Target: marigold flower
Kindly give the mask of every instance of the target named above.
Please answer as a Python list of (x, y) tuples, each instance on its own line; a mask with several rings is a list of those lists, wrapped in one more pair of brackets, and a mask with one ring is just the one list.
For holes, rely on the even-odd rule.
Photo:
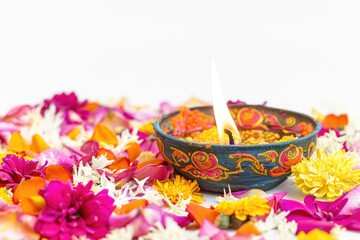
[(296, 176), (294, 181), (302, 192), (308, 195), (313, 195), (317, 197), (324, 197), (331, 201), (336, 199), (356, 186), (360, 184), (360, 170), (354, 170), (358, 162), (354, 156), (346, 154), (344, 150), (338, 151), (334, 153), (326, 153), (322, 150), (318, 150), (316, 156), (309, 160), (304, 159), (303, 161), (292, 167), (292, 173)]
[(303, 231), (298, 234), (298, 240), (333, 240), (337, 239), (335, 238), (326, 232), (319, 229), (315, 229), (306, 234), (304, 231), (303, 233)]
[(255, 196), (251, 197), (245, 197), (241, 199), (237, 200), (227, 201), (226, 200), (222, 201), (216, 206), (215, 210), (219, 212), (228, 216), (235, 215), (236, 218), (242, 221), (247, 220), (245, 219), (249, 216), (262, 216), (269, 213), (270, 210), (270, 206), (266, 203), (268, 203), (268, 199), (261, 198), (258, 196)]
[(46, 202), (46, 206), (39, 216), (34, 229), (42, 237), (50, 239), (69, 239), (72, 237), (78, 237), (85, 236), (90, 239), (98, 239), (106, 236), (109, 231), (109, 218), (115, 207), (113, 204), (114, 200), (107, 195), (107, 190), (103, 190), (95, 195), (91, 190), (92, 181), (85, 185), (81, 183), (72, 189), (70, 183), (65, 183), (55, 180), (49, 183), (46, 188), (40, 191)]
[(176, 175), (175, 179), (164, 181), (163, 182), (157, 181), (153, 186), (154, 188), (158, 190), (159, 193), (165, 196), (174, 204), (178, 203), (181, 199), (186, 199), (191, 198), (191, 202), (199, 204), (205, 202), (205, 200), (203, 196), (199, 193), (200, 189), (196, 180), (193, 181), (185, 179), (184, 177), (177, 175)]
[(0, 199), (7, 203), (8, 204), (13, 204), (12, 195), (10, 191), (9, 193), (9, 190), (4, 187), (3, 187), (1, 188), (0, 189)]

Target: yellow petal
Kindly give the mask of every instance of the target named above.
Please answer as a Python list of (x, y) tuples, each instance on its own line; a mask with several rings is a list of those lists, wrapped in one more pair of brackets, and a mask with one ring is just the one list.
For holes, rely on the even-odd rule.
[(118, 144), (118, 139), (117, 141), (116, 133), (113, 131), (108, 127), (104, 124), (100, 123), (96, 125), (92, 136), (91, 139), (92, 140), (98, 141), (100, 143), (105, 143), (109, 145), (114, 145), (114, 146)]
[(79, 135), (81, 131), (80, 127), (76, 127), (72, 129), (67, 135), (71, 140), (76, 140), (77, 136)]
[(36, 196), (31, 196), (27, 198), (22, 199), (19, 205), (21, 208), (23, 213), (33, 215), (38, 215), (45, 206), (46, 204), (45, 200), (42, 196), (38, 195)]
[(9, 151), (18, 152), (22, 152), (28, 150), (30, 150), (30, 146), (29, 146), (21, 135), (19, 131), (15, 131), (17, 132), (13, 132), (10, 138), (9, 145), (7, 150)]
[(45, 141), (39, 134), (35, 134), (32, 136), (32, 140), (30, 148), (33, 152), (38, 153), (38, 154), (45, 150), (49, 149), (50, 147)]

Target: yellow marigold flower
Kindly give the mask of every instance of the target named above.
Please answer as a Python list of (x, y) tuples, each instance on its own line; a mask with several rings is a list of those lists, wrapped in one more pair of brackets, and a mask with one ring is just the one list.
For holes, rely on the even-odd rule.
[(196, 180), (193, 181), (185, 179), (184, 177), (177, 175), (176, 175), (175, 179), (167, 180), (162, 182), (158, 181), (153, 185), (154, 188), (158, 190), (159, 193), (167, 197), (171, 202), (171, 203), (176, 204), (182, 199), (186, 199), (191, 198), (191, 202), (198, 204), (205, 202), (203, 195), (199, 193), (200, 189)]
[(336, 238), (335, 238), (326, 232), (319, 229), (314, 229), (307, 233), (307, 234), (304, 232), (303, 231), (298, 234), (298, 240), (336, 240)]
[(317, 197), (324, 197), (331, 201), (336, 199), (356, 186), (360, 184), (360, 170), (354, 170), (354, 168), (358, 163), (355, 157), (346, 154), (344, 150), (338, 151), (332, 154), (328, 154), (321, 150), (318, 150), (316, 156), (309, 160), (305, 159), (303, 161), (292, 167), (292, 173), (296, 176), (294, 181), (299, 189), (304, 193), (313, 195)]
[(215, 210), (219, 212), (228, 216), (230, 216), (234, 214), (236, 218), (242, 221), (247, 220), (245, 219), (249, 216), (262, 216), (269, 213), (271, 207), (267, 204), (268, 200), (260, 197), (258, 196), (254, 196), (252, 197), (245, 197), (241, 199), (237, 200), (233, 200), (229, 201), (225, 200), (221, 201), (216, 207)]
[(4, 200), (5, 202), (9, 204), (13, 204), (12, 197), (11, 195), (5, 187), (1, 187), (3, 188), (0, 188), (0, 199)]
[(294, 136), (290, 135), (284, 135), (282, 138), (277, 141), (278, 142), (284, 142), (296, 139)]

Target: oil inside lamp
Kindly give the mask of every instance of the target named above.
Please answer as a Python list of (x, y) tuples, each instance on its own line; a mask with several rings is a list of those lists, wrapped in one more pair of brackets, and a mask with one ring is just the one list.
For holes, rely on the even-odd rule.
[[(226, 104), (226, 102), (222, 92), (218, 74), (217, 69), (214, 58), (212, 58), (211, 69), (212, 94), (212, 98), (215, 120), (220, 141), (223, 144), (234, 144), (234, 139), (241, 139), (239, 132), (233, 119)], [(226, 135), (228, 134), (229, 142), (225, 142), (227, 141)]]

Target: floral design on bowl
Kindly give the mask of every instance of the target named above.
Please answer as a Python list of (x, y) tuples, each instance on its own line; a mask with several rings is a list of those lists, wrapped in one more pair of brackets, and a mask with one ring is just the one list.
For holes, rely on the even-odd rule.
[[(157, 143), (164, 159), (176, 169), (178, 173), (189, 179), (196, 179), (203, 190), (215, 192), (221, 192), (229, 186), (234, 190), (250, 189), (255, 188), (267, 190), (275, 187), (285, 180), (291, 173), (291, 166), (299, 162), (305, 157), (309, 157), (314, 151), (318, 133), (321, 128), (321, 124), (316, 122), (310, 117), (300, 113), (258, 105), (231, 105), (229, 109), (239, 129), (259, 129), (267, 131), (276, 131), (297, 136), (297, 139), (282, 142), (248, 145), (231, 145), (209, 144), (188, 141), (171, 135), (171, 119), (180, 113), (176, 112), (161, 117), (158, 121), (153, 124), (157, 137)], [(193, 108), (213, 117), (212, 106)]]

